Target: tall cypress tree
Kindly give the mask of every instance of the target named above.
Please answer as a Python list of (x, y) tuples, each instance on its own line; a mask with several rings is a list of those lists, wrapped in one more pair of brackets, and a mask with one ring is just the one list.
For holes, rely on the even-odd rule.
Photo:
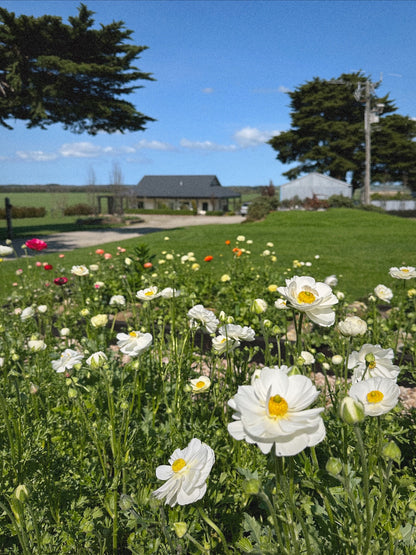
[[(360, 83), (364, 84), (368, 78), (361, 72), (344, 74), (335, 79), (327, 80), (316, 78), (303, 84), (289, 93), (291, 113), (291, 129), (272, 138), (268, 143), (278, 152), (277, 159), (285, 164), (298, 163), (283, 174), (290, 179), (312, 172), (319, 172), (341, 180), (350, 179), (354, 188), (362, 187), (365, 164), (364, 103), (353, 95)], [(373, 182), (400, 181), (416, 189), (416, 144), (412, 141), (416, 134), (416, 123), (407, 117), (391, 114), (397, 110), (388, 95), (377, 97), (374, 93), (372, 100), (373, 105), (384, 104), (383, 115), (378, 123), (372, 125), (371, 173)]]
[(45, 15), (38, 18), (24, 15), (18, 16), (0, 7), (0, 125), (11, 129), (10, 118), (27, 121), (27, 127), (46, 127), (55, 123), (62, 123), (65, 128), (77, 133), (86, 132), (93, 135), (102, 130), (107, 132), (143, 130), (147, 122), (155, 120), (137, 111), (132, 103), (123, 99), (141, 86), (134, 83), (140, 80), (152, 80), (151, 74), (140, 71), (133, 63), (147, 47), (127, 43), (131, 38), (132, 31), (125, 29), (124, 23), (120, 21), (94, 28), (93, 12), (89, 11), (85, 5), (81, 3), (77, 16), (69, 17), (69, 24), (63, 23), (61, 17)]

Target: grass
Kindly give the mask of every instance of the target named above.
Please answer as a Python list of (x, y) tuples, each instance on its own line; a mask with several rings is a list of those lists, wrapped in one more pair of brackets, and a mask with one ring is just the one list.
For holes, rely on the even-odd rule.
[[(338, 289), (350, 293), (352, 300), (368, 296), (379, 282), (389, 286), (390, 280), (388, 270), (391, 266), (415, 265), (416, 247), (414, 241), (416, 225), (414, 221), (378, 213), (349, 209), (333, 209), (325, 212), (300, 212), (296, 211), (271, 213), (263, 222), (226, 225), (209, 225), (165, 231), (106, 245), (106, 250), (114, 254), (118, 245), (125, 247), (129, 253), (140, 243), (148, 245), (152, 253), (157, 255), (168, 248), (173, 248), (175, 253), (182, 254), (193, 251), (199, 263), (208, 255), (212, 255), (220, 277), (222, 270), (225, 251), (224, 242), (228, 239), (234, 241), (237, 235), (243, 235), (254, 242), (246, 248), (252, 251), (251, 260), (259, 260), (267, 242), (273, 242), (279, 271), (292, 266), (295, 259), (302, 262), (311, 262), (310, 275), (321, 281), (328, 275), (336, 274), (339, 280)], [(20, 260), (8, 262), (2, 265), (3, 277), (0, 286), (0, 294), (4, 296), (10, 292), (14, 273), (24, 263)], [(69, 269), (71, 264), (88, 263), (89, 253), (94, 252), (95, 248), (83, 248), (65, 254), (65, 266)], [(45, 253), (36, 258), (57, 266), (59, 261), (58, 255)], [(41, 235), (42, 228), (39, 221), (39, 228), (27, 226), (27, 235)], [(170, 243), (165, 240), (165, 236), (170, 236)], [(52, 227), (58, 231), (60, 227)]]

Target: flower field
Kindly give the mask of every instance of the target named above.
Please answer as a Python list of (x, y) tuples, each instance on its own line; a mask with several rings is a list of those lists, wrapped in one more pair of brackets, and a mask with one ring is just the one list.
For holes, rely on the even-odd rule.
[[(366, 299), (351, 301), (339, 287), (336, 271), (320, 281), (313, 275), (319, 252), (308, 261), (294, 260), (290, 267), (280, 266), (273, 241), (253, 242), (248, 234), (231, 236), (221, 244), (221, 274), (215, 266), (217, 253), (178, 252), (170, 238), (165, 236), (163, 249), (152, 251), (149, 245), (119, 246), (115, 255), (100, 248), (68, 266), (64, 254), (51, 264), (43, 261), (48, 243), (36, 238), (26, 242), (27, 253), (14, 277), (12, 292), (4, 301), (0, 317), (0, 552), (32, 554), (309, 554), (416, 554), (415, 409), (404, 399), (402, 388), (415, 386), (416, 269), (409, 265), (386, 267), (384, 281), (368, 291)], [(13, 257), (13, 248), (0, 244), (0, 258)]]

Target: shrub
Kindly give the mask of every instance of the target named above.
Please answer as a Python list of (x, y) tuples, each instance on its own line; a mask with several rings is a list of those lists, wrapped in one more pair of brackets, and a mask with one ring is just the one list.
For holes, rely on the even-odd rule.
[(342, 208), (340, 207), (348, 208), (352, 208), (356, 205), (355, 204), (352, 198), (343, 196), (344, 195), (332, 195), (328, 200), (328, 206), (331, 208)]
[[(46, 209), (43, 207), (34, 207), (16, 206), (12, 206), (11, 212), (12, 218), (18, 219), (31, 218), (43, 218), (46, 214)], [(5, 209), (0, 209), (0, 219), (6, 219)]]
[(329, 204), (327, 200), (317, 199), (319, 198), (315, 195), (314, 194), (312, 198), (306, 198), (303, 203), (304, 208), (307, 210), (313, 210), (324, 209), (328, 208)]
[(253, 200), (249, 206), (247, 215), (246, 220), (249, 221), (257, 221), (262, 219), (273, 209), (271, 200), (267, 197), (259, 197)]
[(75, 205), (65, 208), (63, 212), (65, 216), (82, 215), (93, 215), (95, 212), (95, 208), (87, 204), (80, 203)]

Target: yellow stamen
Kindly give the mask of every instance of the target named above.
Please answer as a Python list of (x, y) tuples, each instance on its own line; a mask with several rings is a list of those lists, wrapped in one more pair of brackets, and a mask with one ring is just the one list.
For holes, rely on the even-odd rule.
[(315, 296), (312, 292), (308, 291), (302, 291), (298, 294), (297, 298), (298, 302), (302, 304), (310, 304), (314, 302), (316, 298)]
[(288, 411), (288, 405), (285, 399), (278, 395), (269, 398), (268, 406), (269, 416), (272, 418), (276, 419), (284, 417)]
[(406, 273), (410, 272), (409, 271), (409, 269), (404, 267), (400, 268), (401, 272)]
[(368, 366), (369, 369), (374, 369), (376, 366), (376, 361), (373, 361), (369, 363)]
[(205, 383), (205, 382), (201, 380), (202, 381), (199, 381), (195, 384), (197, 388), (200, 388), (204, 387)]
[(154, 292), (152, 291), (147, 291), (146, 293), (145, 291), (145, 296), (153, 296), (154, 294)]
[(129, 335), (132, 337), (137, 337), (137, 335), (135, 331), (131, 331), (130, 333), (129, 331)]
[(382, 401), (384, 397), (384, 395), (381, 391), (377, 390), (373, 390), (367, 394), (367, 401), (370, 403), (377, 403)]
[(186, 462), (184, 459), (180, 458), (178, 459), (176, 459), (171, 466), (171, 467), (174, 472), (178, 472), (183, 468), (186, 466)]

